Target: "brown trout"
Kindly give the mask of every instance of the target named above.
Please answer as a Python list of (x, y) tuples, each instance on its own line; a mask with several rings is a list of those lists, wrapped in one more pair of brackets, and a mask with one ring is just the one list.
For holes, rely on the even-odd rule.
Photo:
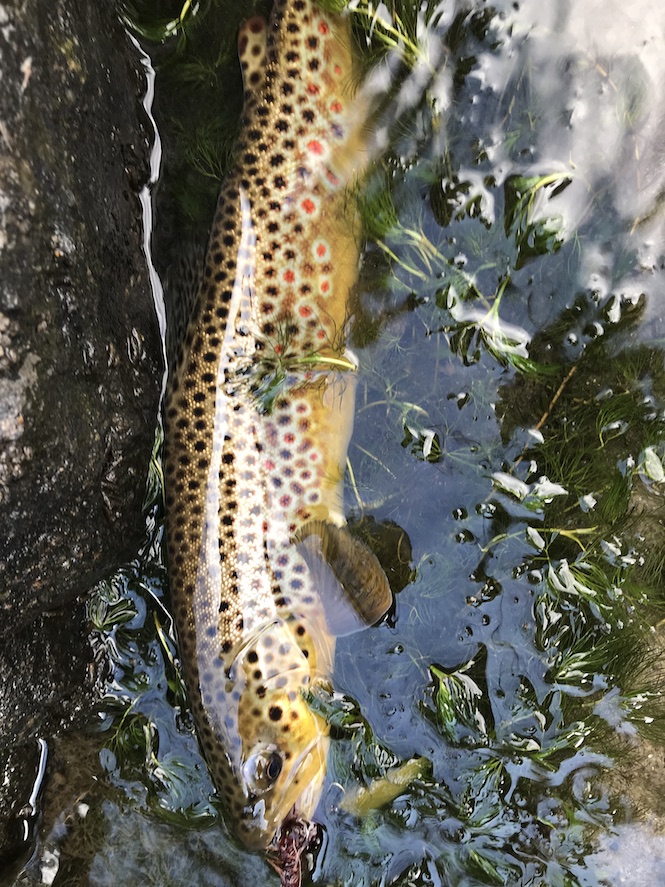
[(375, 556), (345, 529), (341, 487), (354, 409), (354, 362), (344, 349), (350, 293), (356, 278), (359, 253), (355, 221), (346, 204), (345, 188), (364, 164), (363, 101), (354, 96), (348, 19), (324, 12), (313, 0), (276, 0), (269, 23), (254, 17), (242, 26), (238, 43), (246, 96), (235, 165), (221, 189), (201, 282), (177, 359), (170, 370), (165, 410), (165, 492), (169, 570), (182, 664), (200, 740), (229, 825), (247, 847), (266, 847), (289, 814), (312, 818), (326, 773), (327, 724), (308, 707), (306, 693), (331, 673), (335, 636), (377, 621), (391, 604), (389, 584)]

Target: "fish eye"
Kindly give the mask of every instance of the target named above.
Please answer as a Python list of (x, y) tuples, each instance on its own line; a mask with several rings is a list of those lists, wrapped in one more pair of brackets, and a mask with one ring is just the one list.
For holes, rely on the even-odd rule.
[(282, 771), (283, 763), (281, 755), (277, 751), (273, 751), (269, 757), (266, 764), (266, 775), (271, 784), (276, 781)]
[(270, 751), (265, 750), (252, 755), (247, 761), (244, 768), (245, 778), (253, 791), (260, 793), (264, 792), (271, 788), (283, 770), (283, 757), (276, 749)]

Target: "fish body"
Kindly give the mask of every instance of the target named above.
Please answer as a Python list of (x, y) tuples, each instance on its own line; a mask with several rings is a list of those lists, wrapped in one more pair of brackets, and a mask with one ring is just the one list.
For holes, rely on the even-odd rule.
[(324, 12), (311, 0), (276, 0), (269, 23), (258, 17), (245, 22), (238, 38), (246, 101), (234, 167), (222, 186), (208, 247), (202, 279), (177, 359), (170, 370), (165, 409), (164, 467), (169, 574), (182, 663), (199, 737), (231, 828), (247, 847), (266, 847), (293, 808), (306, 819), (314, 813), (324, 779), (328, 739), (326, 723), (311, 710), (304, 696), (314, 683), (331, 674), (335, 635), (379, 618), (391, 602), (387, 580), (373, 555), (345, 531), (341, 487), (353, 419), (354, 389), (353, 359), (345, 352), (344, 335), (358, 262), (357, 230), (343, 191), (364, 162), (362, 108), (352, 108), (352, 61), (347, 20)]

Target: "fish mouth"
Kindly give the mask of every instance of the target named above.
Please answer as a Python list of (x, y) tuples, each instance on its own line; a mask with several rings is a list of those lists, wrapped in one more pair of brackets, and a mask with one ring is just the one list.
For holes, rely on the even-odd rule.
[[(316, 778), (296, 799), (293, 804), (279, 824), (267, 849), (269, 854), (278, 861), (290, 858), (296, 853), (299, 857), (310, 847), (318, 836), (320, 838), (323, 827), (310, 817), (317, 807), (321, 786)], [(295, 771), (308, 754), (314, 753), (317, 743), (316, 739), (305, 749), (294, 766)], [(278, 873), (283, 870), (278, 868)]]

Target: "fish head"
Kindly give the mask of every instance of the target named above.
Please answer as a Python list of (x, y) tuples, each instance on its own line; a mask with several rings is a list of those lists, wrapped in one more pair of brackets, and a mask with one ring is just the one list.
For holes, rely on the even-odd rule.
[[(282, 824), (293, 815), (308, 821), (312, 818), (319, 801), (325, 777), (328, 746), (328, 727), (325, 721), (311, 709), (305, 695), (312, 679), (312, 670), (307, 657), (297, 644), (274, 638), (270, 650), (274, 657), (280, 651), (289, 651), (271, 668), (261, 665), (261, 658), (256, 648), (249, 655), (255, 662), (239, 704), (239, 730), (242, 743), (242, 752), (238, 776), (244, 804), (238, 811), (236, 831), (241, 841), (251, 849), (262, 849), (269, 845)], [(268, 634), (262, 638), (263, 643), (271, 639)]]

